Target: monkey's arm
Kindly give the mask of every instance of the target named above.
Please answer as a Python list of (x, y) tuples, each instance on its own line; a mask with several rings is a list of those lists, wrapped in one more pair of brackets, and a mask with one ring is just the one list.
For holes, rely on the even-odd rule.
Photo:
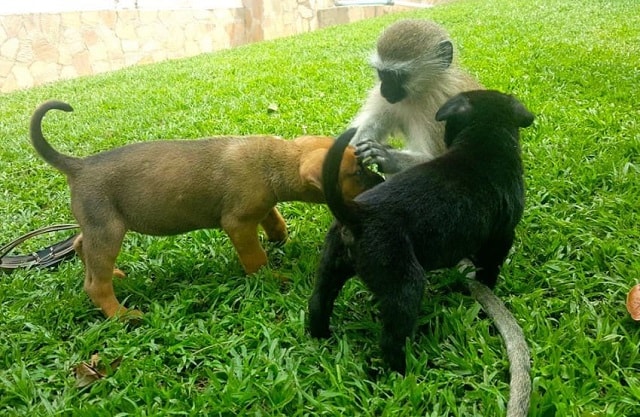
[(530, 359), (529, 350), (522, 330), (518, 323), (499, 298), (485, 285), (474, 279), (468, 279), (467, 284), (473, 298), (481, 304), (486, 313), (490, 316), (501, 335), (505, 344), (510, 364), (510, 373), (511, 377), (509, 399), (507, 406), (507, 417), (526, 417), (528, 414), (531, 390), (530, 367)]
[(392, 108), (380, 94), (379, 85), (370, 91), (366, 101), (362, 108), (351, 123), (349, 127), (356, 127), (357, 131), (350, 143), (351, 145), (356, 146), (361, 143), (369, 141), (374, 141), (381, 144), (385, 143), (390, 134), (397, 128), (397, 124), (396, 117)]
[(394, 174), (417, 164), (431, 160), (434, 157), (429, 154), (417, 152), (409, 150), (402, 150), (391, 148), (390, 146), (376, 142), (372, 140), (368, 140), (356, 144), (356, 155), (358, 159), (368, 164), (376, 164), (381, 172), (388, 174)]

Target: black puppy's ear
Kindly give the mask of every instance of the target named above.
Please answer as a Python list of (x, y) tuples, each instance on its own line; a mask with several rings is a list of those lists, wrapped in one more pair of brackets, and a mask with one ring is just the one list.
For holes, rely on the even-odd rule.
[(528, 110), (519, 100), (512, 96), (512, 106), (514, 113), (516, 121), (519, 127), (525, 128), (529, 126), (533, 123), (534, 119), (534, 115), (530, 112)]
[(465, 95), (459, 94), (446, 102), (437, 112), (435, 118), (438, 121), (448, 120), (450, 117), (466, 113), (471, 111), (472, 107), (468, 99)]
[(445, 68), (447, 68), (452, 64), (453, 58), (453, 47), (452, 43), (448, 40), (444, 40), (438, 44), (437, 55), (440, 60)]

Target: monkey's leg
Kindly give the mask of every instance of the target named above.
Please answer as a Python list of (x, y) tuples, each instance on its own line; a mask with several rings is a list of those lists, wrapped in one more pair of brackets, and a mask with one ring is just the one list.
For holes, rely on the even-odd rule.
[(285, 221), (282, 216), (279, 212), (276, 207), (273, 207), (266, 216), (261, 222), (261, 225), (265, 231), (269, 240), (273, 242), (280, 242), (285, 243), (288, 237), (287, 228)]
[(320, 338), (330, 337), (329, 321), (332, 314), (335, 300), (347, 280), (354, 275), (355, 271), (347, 256), (347, 250), (341, 238), (339, 229), (335, 224), (327, 234), (323, 252), (320, 262), (314, 289), (309, 301), (309, 329), (312, 336)]
[(479, 251), (475, 255), (473, 260), (475, 265), (478, 269), (476, 273), (476, 279), (486, 285), (490, 288), (494, 288), (497, 281), (500, 268), (507, 256), (509, 251), (512, 246), (514, 238), (514, 232), (512, 232), (500, 237), (495, 237), (487, 241)]

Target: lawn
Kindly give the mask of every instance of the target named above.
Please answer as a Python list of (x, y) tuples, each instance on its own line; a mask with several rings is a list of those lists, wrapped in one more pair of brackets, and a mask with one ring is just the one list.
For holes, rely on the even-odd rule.
[[(182, 60), (144, 66), (0, 95), (0, 245), (30, 230), (56, 223), (73, 222), (65, 178), (37, 157), (28, 140), (28, 120), (35, 106), (52, 97), (74, 105), (74, 113), (53, 112), (45, 118), (44, 133), (57, 149), (80, 156), (132, 142), (164, 138), (193, 138), (222, 134), (339, 134), (354, 115), (375, 78), (366, 61), (382, 28), (403, 16), (435, 19), (450, 31), (462, 65), (488, 87), (516, 94), (537, 117), (533, 126), (522, 131), (523, 158), (526, 166), (527, 204), (514, 247), (495, 290), (522, 325), (532, 353), (532, 416), (637, 416), (640, 399), (640, 323), (632, 321), (625, 309), (626, 292), (640, 280), (640, 5), (637, 0), (462, 0), (444, 6), (380, 18)], [(333, 338), (323, 341), (313, 340), (305, 331), (306, 309), (322, 244), (332, 216), (324, 205), (289, 203), (279, 205), (290, 229), (290, 241), (282, 247), (268, 246), (271, 267), (251, 276), (244, 276), (232, 246), (222, 231), (210, 230), (160, 238), (128, 233), (118, 263), (128, 277), (115, 283), (119, 299), (146, 312), (142, 325), (134, 327), (103, 318), (82, 290), (83, 267), (77, 259), (63, 264), (56, 270), (23, 270), (0, 278), (0, 415), (86, 415), (415, 416), (503, 416), (508, 394), (508, 366), (502, 341), (491, 323), (471, 297), (449, 290), (454, 272), (433, 272), (415, 338), (409, 344), (409, 366), (406, 378), (383, 370), (377, 343), (380, 329), (371, 293), (356, 279), (349, 282), (335, 305)], [(107, 377), (80, 389), (72, 370), (96, 352), (106, 364), (121, 357), (121, 363)], [(62, 235), (32, 242), (35, 249)]]

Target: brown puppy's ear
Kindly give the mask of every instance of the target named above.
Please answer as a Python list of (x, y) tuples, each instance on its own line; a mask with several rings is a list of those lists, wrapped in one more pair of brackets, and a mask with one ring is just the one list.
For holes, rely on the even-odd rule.
[(534, 115), (527, 110), (527, 109), (519, 100), (512, 96), (512, 106), (516, 122), (519, 127), (525, 128), (531, 125), (534, 119)]
[(304, 157), (300, 164), (299, 175), (307, 183), (321, 191), (322, 191), (322, 166), (328, 149), (317, 149), (304, 156)]
[(436, 121), (443, 121), (448, 119), (453, 116), (462, 114), (471, 111), (472, 107), (468, 99), (465, 95), (459, 94), (448, 101), (438, 110), (435, 117)]
[(355, 155), (355, 148), (352, 146), (348, 146), (345, 150), (340, 167), (340, 174), (339, 178), (341, 189), (342, 187), (343, 198), (347, 201), (353, 200), (356, 196), (365, 190), (363, 184), (358, 180), (362, 179), (356, 175), (360, 168)]

